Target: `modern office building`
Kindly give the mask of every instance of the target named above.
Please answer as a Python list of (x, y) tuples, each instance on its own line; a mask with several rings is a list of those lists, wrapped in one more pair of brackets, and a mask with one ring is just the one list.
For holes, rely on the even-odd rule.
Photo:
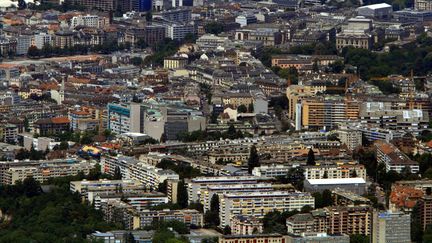
[(120, 134), (130, 132), (135, 132), (139, 133), (143, 131), (143, 113), (144, 107), (137, 103), (109, 103), (107, 109), (108, 129), (117, 134)]
[(411, 218), (410, 214), (406, 214), (402, 212), (374, 212), (373, 217), (372, 243), (385, 243), (389, 242), (394, 243), (411, 243)]

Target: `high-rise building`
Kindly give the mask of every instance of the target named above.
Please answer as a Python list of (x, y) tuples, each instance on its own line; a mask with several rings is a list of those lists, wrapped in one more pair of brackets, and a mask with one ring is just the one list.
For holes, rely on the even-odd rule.
[(385, 243), (389, 242), (394, 243), (411, 243), (411, 230), (410, 232), (411, 219), (410, 215), (402, 212), (374, 212), (373, 223), (373, 228), (372, 243)]
[(108, 129), (117, 134), (120, 134), (130, 132), (135, 132), (139, 133), (143, 131), (143, 113), (144, 107), (137, 103), (122, 103), (118, 104), (114, 103), (110, 103), (107, 108), (108, 112)]

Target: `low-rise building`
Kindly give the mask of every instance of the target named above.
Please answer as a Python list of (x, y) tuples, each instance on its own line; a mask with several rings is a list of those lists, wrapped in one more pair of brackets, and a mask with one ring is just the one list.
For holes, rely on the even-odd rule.
[(248, 235), (259, 234), (263, 232), (263, 225), (262, 221), (254, 217), (250, 217), (241, 215), (236, 215), (231, 219), (230, 226), (231, 230), (231, 234), (236, 235)]
[(341, 188), (354, 193), (361, 195), (366, 192), (366, 181), (362, 178), (345, 178), (343, 179), (306, 179), (304, 182), (304, 190), (310, 192), (321, 192), (327, 189), (332, 190), (337, 188)]

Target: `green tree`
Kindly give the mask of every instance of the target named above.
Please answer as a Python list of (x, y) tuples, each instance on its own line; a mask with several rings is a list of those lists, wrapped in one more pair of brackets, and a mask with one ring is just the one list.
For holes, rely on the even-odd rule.
[(29, 121), (27, 117), (24, 117), (24, 122), (23, 120), (24, 126), (24, 128), (26, 132), (30, 132), (30, 130)]
[(240, 113), (246, 113), (248, 110), (246, 106), (244, 105), (240, 105), (239, 107), (238, 105), (237, 111)]
[(251, 102), (248, 106), (248, 112), (253, 113), (254, 111), (254, 104), (252, 103)]
[(18, 0), (18, 8), (19, 10), (23, 10), (27, 8), (27, 2), (26, 4), (25, 0)]
[(61, 150), (67, 150), (69, 147), (69, 145), (67, 141), (62, 141), (61, 143), (60, 141), (59, 148)]
[(210, 203), (210, 211), (214, 212), (219, 213), (219, 198), (218, 194), (214, 193), (212, 197)]
[(322, 193), (316, 192), (311, 195), (314, 197), (315, 201), (315, 208), (318, 208), (316, 209), (324, 207), (323, 204), (323, 198), (321, 194)]
[(369, 243), (370, 241), (370, 240), (369, 236), (357, 234), (353, 235), (350, 235), (350, 243)]
[[(148, 47), (148, 45), (144, 39), (138, 39), (137, 44), (136, 42), (136, 47), (141, 48), (139, 49), (144, 49)], [(142, 62), (143, 62), (143, 61), (141, 58)]]
[(223, 234), (226, 235), (231, 235), (231, 227), (228, 225), (226, 225), (223, 230)]
[(253, 168), (261, 166), (260, 165), (259, 156), (257, 150), (255, 146), (253, 145), (250, 150), (250, 153), (248, 161), (248, 170), (249, 174), (253, 174), (252, 173)]
[(130, 59), (132, 65), (137, 66), (141, 66), (143, 62), (143, 59), (140, 57), (133, 57), (132, 59), (131, 57), (131, 61)]
[(121, 171), (119, 166), (116, 166), (114, 172), (114, 174), (113, 179), (116, 180), (121, 180), (122, 178), (122, 176)]
[(316, 165), (315, 161), (315, 157), (314, 152), (312, 149), (311, 147), (308, 153), (307, 161), (307, 165)]
[(152, 21), (153, 15), (152, 17), (152, 12), (150, 11), (146, 13), (146, 21), (148, 22)]
[(213, 21), (214, 22), (207, 23), (204, 27), (205, 32), (208, 33), (217, 35), (224, 31), (224, 26), (223, 24), (219, 22)]
[(323, 207), (330, 206), (332, 205), (332, 200), (333, 202), (332, 196), (332, 192), (330, 190), (326, 189), (322, 192)]
[(184, 181), (185, 180), (181, 180), (178, 184), (178, 189), (177, 193), (178, 203), (182, 208), (187, 208), (188, 204), (188, 196), (187, 187)]
[(36, 58), (40, 56), (40, 50), (35, 46), (30, 46), (28, 50), (28, 53), (27, 54), (29, 58)]

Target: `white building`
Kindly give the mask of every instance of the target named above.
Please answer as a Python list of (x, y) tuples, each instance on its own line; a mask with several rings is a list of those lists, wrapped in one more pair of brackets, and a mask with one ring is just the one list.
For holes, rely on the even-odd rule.
[(100, 21), (99, 16), (95, 15), (87, 15), (83, 16), (81, 15), (79, 16), (74, 16), (71, 20), (71, 27), (74, 28), (78, 26), (83, 26), (97, 28), (101, 27), (100, 25)]
[(220, 210), (219, 215), (222, 228), (223, 227), (230, 224), (231, 219), (235, 216), (240, 215), (250, 216), (262, 219), (266, 214), (275, 210), (282, 212), (286, 211), (299, 210), (299, 211), (305, 206), (314, 207), (314, 197), (309, 193), (281, 191), (270, 191), (268, 192), (238, 193), (230, 193), (224, 194), (222, 198), (220, 198)]
[(35, 34), (34, 39), (34, 44), (38, 49), (42, 49), (44, 46), (49, 44), (50, 46), (52, 43), (53, 39), (51, 35), (46, 33), (37, 33), (39, 34)]
[(173, 23), (169, 23), (165, 25), (166, 28), (165, 37), (174, 40), (183, 40), (187, 34), (195, 34), (195, 27), (193, 24), (185, 23), (187, 24)]

